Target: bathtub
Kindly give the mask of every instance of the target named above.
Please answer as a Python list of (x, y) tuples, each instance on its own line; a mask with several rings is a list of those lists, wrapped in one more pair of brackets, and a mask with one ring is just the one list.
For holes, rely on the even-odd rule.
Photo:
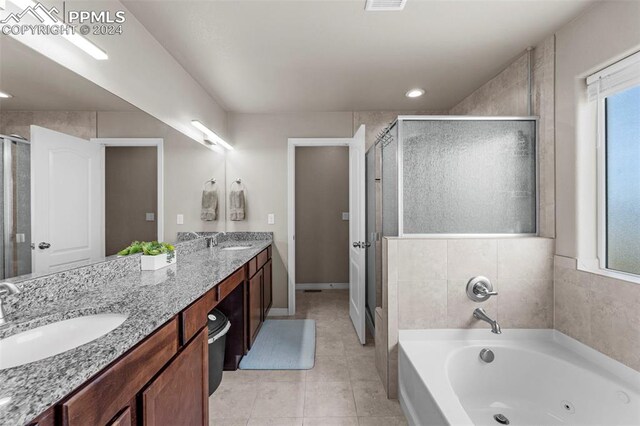
[[(640, 373), (602, 354), (555, 330), (504, 330), (502, 335), (493, 334), (487, 329), (467, 330), (401, 330), (399, 334), (399, 399), (409, 423), (413, 425), (505, 425), (504, 417), (513, 425), (640, 425)], [(482, 361), (478, 355), (484, 347), (493, 351), (495, 358), (490, 364)], [(502, 414), (502, 423), (493, 417)]]

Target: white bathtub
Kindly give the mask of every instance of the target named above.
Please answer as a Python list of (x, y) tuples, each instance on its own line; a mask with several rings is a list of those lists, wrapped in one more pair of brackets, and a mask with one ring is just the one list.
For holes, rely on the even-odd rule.
[[(502, 335), (494, 335), (487, 329), (468, 330), (401, 330), (399, 336), (399, 399), (409, 423), (415, 425), (500, 425), (493, 415), (502, 414), (514, 425), (640, 425), (640, 374), (563, 334), (553, 330), (504, 330)], [(478, 355), (483, 348), (492, 349), (496, 359), (490, 363), (483, 362)]]

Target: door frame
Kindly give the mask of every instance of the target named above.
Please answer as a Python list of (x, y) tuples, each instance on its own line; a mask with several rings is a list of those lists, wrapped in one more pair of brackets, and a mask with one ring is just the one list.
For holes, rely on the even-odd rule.
[[(157, 151), (157, 211), (156, 215), (157, 231), (157, 238), (160, 242), (164, 241), (164, 164), (163, 160), (164, 156), (163, 151), (164, 142), (162, 138), (92, 138), (91, 140), (96, 142), (102, 147), (101, 152), (102, 167), (106, 172), (105, 163), (105, 147), (156, 147)], [(106, 181), (103, 175), (103, 182), (102, 180), (103, 189), (102, 210), (105, 211), (106, 207)], [(103, 214), (103, 223), (102, 227), (103, 241), (106, 241), (105, 237), (106, 215)], [(102, 247), (103, 255), (106, 247)]]
[(344, 146), (349, 147), (353, 137), (347, 138), (288, 138), (288, 153), (287, 168), (288, 172), (287, 179), (287, 198), (288, 202), (287, 206), (288, 228), (288, 258), (287, 262), (288, 288), (288, 315), (291, 316), (295, 315), (295, 293), (296, 289), (295, 282), (295, 266), (296, 262), (295, 255), (295, 147), (321, 147)]

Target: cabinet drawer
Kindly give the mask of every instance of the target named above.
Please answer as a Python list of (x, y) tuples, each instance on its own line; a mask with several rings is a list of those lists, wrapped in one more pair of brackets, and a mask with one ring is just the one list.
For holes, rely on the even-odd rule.
[(215, 306), (219, 300), (217, 288), (213, 288), (186, 309), (181, 314), (181, 344), (184, 345), (202, 328), (207, 324), (207, 315)]
[(259, 269), (257, 266), (257, 257), (253, 257), (248, 263), (249, 267), (248, 266), (249, 272), (249, 278), (252, 278), (258, 270)]
[(131, 408), (127, 407), (124, 411), (113, 420), (108, 426), (132, 426), (132, 417)]
[(240, 284), (244, 281), (245, 277), (244, 268), (240, 268), (230, 276), (218, 285), (219, 291), (219, 300), (223, 299), (230, 293)]
[(273, 258), (272, 257), (272, 247), (271, 245), (267, 248), (268, 258), (269, 259)]
[(176, 317), (143, 341), (96, 377), (89, 380), (88, 384), (62, 403), (62, 415), (63, 425), (103, 425), (113, 418), (126, 407), (142, 387), (146, 385), (177, 352), (178, 348), (178, 321)]
[(266, 263), (268, 259), (268, 249), (265, 249), (257, 255), (257, 268), (259, 269), (263, 267)]

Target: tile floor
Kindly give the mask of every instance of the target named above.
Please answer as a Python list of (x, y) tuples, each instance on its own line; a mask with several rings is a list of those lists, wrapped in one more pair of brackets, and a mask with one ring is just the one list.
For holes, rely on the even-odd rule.
[(221, 385), (209, 399), (210, 426), (257, 426), (261, 425), (284, 426), (308, 425), (313, 426), (349, 425), (392, 426), (407, 424), (398, 402), (387, 399), (375, 367), (373, 340), (363, 347), (359, 342), (348, 315), (348, 290), (331, 290), (318, 293), (297, 292), (297, 312), (295, 318), (308, 318), (316, 320), (316, 357), (314, 369), (309, 370), (259, 371), (241, 370), (224, 373)]

